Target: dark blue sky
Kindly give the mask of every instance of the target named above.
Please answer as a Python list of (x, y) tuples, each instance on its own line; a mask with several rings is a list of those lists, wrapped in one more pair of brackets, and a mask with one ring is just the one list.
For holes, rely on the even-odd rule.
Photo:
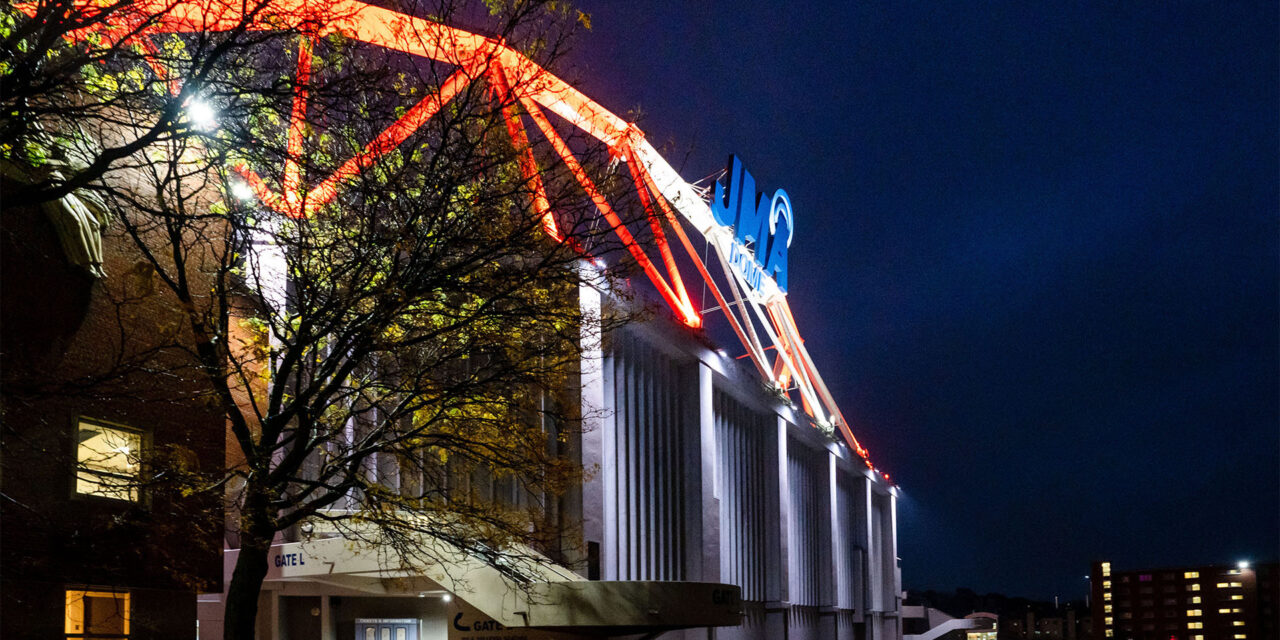
[(821, 6), (755, 2), (630, 2), (578, 0), (594, 24), (575, 44), (576, 86), (618, 114), (639, 108), (640, 125), (689, 181), (717, 172), (730, 152), (739, 153), (764, 189), (786, 188), (796, 210), (796, 233), (790, 255), (790, 303), (820, 369), (873, 458), (902, 485), (900, 542), (906, 588), (969, 588), (1035, 597), (1083, 596), (1089, 561), (1108, 557), (1121, 568), (1271, 558), (1280, 554), (1280, 301), (1277, 13), (1276, 2), (943, 3), (857, 2)]

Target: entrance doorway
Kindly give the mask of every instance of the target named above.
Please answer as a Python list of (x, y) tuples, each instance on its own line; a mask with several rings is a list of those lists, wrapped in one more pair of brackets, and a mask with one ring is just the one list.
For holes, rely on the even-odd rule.
[(355, 640), (419, 640), (419, 621), (415, 619), (356, 619), (355, 624)]

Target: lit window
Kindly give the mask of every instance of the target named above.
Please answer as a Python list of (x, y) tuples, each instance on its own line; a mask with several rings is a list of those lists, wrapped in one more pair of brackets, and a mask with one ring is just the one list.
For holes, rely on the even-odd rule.
[(78, 432), (76, 493), (133, 501), (138, 501), (138, 485), (140, 470), (139, 459), (142, 442), (141, 433), (87, 422), (80, 422)]
[(1233, 588), (1239, 588), (1243, 586), (1242, 583), (1238, 582), (1231, 582), (1230, 581), (1229, 586)]
[(1204, 635), (1200, 634), (1197, 634), (1192, 636), (1192, 640), (1204, 640)]
[(1104, 612), (1107, 613), (1112, 613), (1113, 607), (1114, 606), (1110, 604), (1106, 604), (1105, 606), (1104, 604)]
[(127, 638), (130, 632), (130, 594), (125, 592), (83, 590), (66, 590), (66, 600), (64, 630), (69, 640), (108, 636), (116, 638)]
[(1110, 562), (1102, 562), (1101, 565), (1102, 576), (1106, 577), (1110, 576), (1111, 564)]
[(1231, 609), (1227, 608), (1222, 608), (1218, 609), (1218, 614), (1226, 614), (1231, 613)]
[(1112, 594), (1109, 592), (1104, 592), (1103, 596), (1105, 601), (1111, 601), (1112, 599)]
[(1201, 587), (1199, 583), (1193, 583), (1189, 585), (1188, 586), (1188, 590), (1191, 591), (1200, 591)]
[(1227, 588), (1230, 584), (1226, 582), (1220, 582), (1216, 584), (1217, 589), (1218, 588)]
[(1194, 596), (1190, 598), (1189, 597), (1188, 602), (1190, 604), (1199, 604), (1202, 602), (1202, 598), (1199, 596)]
[(1236, 595), (1231, 595), (1230, 599), (1233, 600), (1243, 600), (1244, 596), (1239, 594), (1234, 594)]
[(1186, 624), (1188, 629), (1203, 629), (1203, 622), (1190, 622)]
[(1238, 569), (1233, 569), (1235, 570), (1229, 570), (1226, 575), (1239, 575), (1243, 572), (1242, 571)]
[(1104, 625), (1105, 625), (1109, 626), (1113, 624), (1113, 617), (1109, 616), (1108, 616), (1104, 618)]
[(1240, 608), (1233, 608), (1232, 611), (1232, 613), (1238, 613), (1236, 614), (1242, 613), (1242, 609)]
[(1202, 615), (1202, 609), (1190, 609), (1185, 613), (1189, 617), (1197, 617)]
[(1184, 579), (1194, 579), (1199, 578), (1199, 572), (1190, 571), (1184, 573)]
[(1234, 634), (1234, 639), (1239, 640), (1244, 640), (1247, 638), (1246, 634)]
[(1111, 587), (1111, 581), (1109, 580), (1104, 580), (1102, 585), (1104, 590), (1105, 589), (1110, 589)]
[(1246, 622), (1241, 620), (1237, 620), (1232, 622), (1232, 626), (1240, 627), (1241, 626), (1245, 626)]
[(1114, 630), (1110, 629), (1106, 629), (1105, 632), (1105, 637), (1110, 638), (1114, 636)]

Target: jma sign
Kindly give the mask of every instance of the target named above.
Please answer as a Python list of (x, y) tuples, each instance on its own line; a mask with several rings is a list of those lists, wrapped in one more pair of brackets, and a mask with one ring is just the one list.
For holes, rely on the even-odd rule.
[(728, 190), (719, 181), (715, 183), (710, 207), (715, 220), (723, 226), (734, 228), (735, 241), (729, 262), (743, 274), (750, 285), (759, 291), (762, 277), (770, 277), (784, 293), (787, 288), (787, 252), (793, 235), (793, 218), (789, 198), (784, 190), (779, 189), (770, 197), (756, 191), (754, 178), (745, 169), (740, 159), (735, 155), (730, 157), (727, 169)]

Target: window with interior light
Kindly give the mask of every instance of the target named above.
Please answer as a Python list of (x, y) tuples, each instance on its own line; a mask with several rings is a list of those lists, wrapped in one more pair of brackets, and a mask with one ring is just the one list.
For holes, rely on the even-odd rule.
[(129, 592), (91, 589), (67, 589), (66, 594), (64, 632), (67, 640), (127, 639), (130, 633), (131, 601)]
[(139, 500), (139, 484), (141, 472), (140, 458), (143, 441), (141, 432), (119, 426), (81, 420), (77, 430), (76, 493), (135, 502)]

